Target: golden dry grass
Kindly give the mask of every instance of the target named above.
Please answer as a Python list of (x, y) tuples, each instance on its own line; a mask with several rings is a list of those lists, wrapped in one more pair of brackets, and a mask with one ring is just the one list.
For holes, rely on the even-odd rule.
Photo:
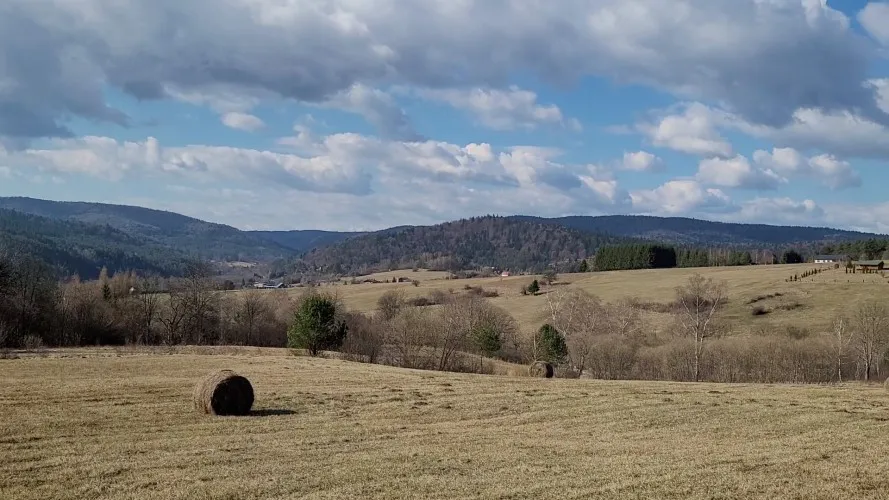
[[(694, 273), (728, 282), (730, 300), (724, 315), (741, 333), (752, 328), (790, 325), (807, 328), (817, 332), (827, 328), (836, 314), (849, 311), (862, 301), (889, 293), (889, 280), (878, 274), (845, 274), (844, 269), (833, 269), (826, 265), (787, 265), (623, 271), (559, 275), (559, 287), (579, 288), (609, 301), (632, 297), (645, 301), (666, 303), (673, 300), (675, 289)], [(500, 293), (491, 302), (509, 311), (525, 332), (538, 328), (547, 319), (546, 293), (535, 296), (522, 296), (519, 289), (540, 276), (520, 276), (450, 280), (443, 279), (446, 273), (425, 271), (414, 273), (407, 270), (371, 275), (377, 278), (398, 276), (419, 277), (420, 285), (415, 287), (408, 283), (365, 283), (353, 285), (326, 285), (324, 289), (336, 292), (350, 309), (365, 312), (376, 311), (378, 298), (388, 290), (401, 289), (407, 297), (426, 295), (436, 289), (461, 293), (465, 285), (480, 286)], [(763, 316), (751, 316), (752, 306), (747, 302), (756, 297), (780, 292), (783, 296), (756, 302), (772, 311)], [(787, 277), (819, 266), (827, 271), (800, 282), (786, 282)], [(650, 328), (657, 330), (670, 324), (667, 318), (654, 314), (649, 316)], [(292, 289), (290, 293), (302, 293), (302, 289)]]
[[(141, 354), (116, 357), (109, 351), (68, 350), (66, 356), (0, 361), (0, 499), (170, 499), (525, 498), (652, 498), (675, 499), (732, 498), (887, 498), (889, 494), (889, 392), (878, 386), (850, 385), (833, 387), (696, 384), (517, 378), (423, 372), (330, 360), (287, 357), (272, 351), (251, 351), (251, 355)], [(195, 382), (211, 371), (228, 367), (248, 377), (256, 389), (256, 414), (246, 417), (211, 417), (194, 412), (189, 394)]]

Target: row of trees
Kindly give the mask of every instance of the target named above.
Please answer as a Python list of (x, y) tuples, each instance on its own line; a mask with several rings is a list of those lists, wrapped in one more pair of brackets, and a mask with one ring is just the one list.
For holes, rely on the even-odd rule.
[(821, 254), (843, 254), (848, 255), (854, 260), (862, 260), (885, 259), (889, 260), (889, 239), (883, 239), (871, 238), (867, 239), (857, 240), (828, 245), (821, 248)]
[[(635, 244), (631, 245), (610, 245), (599, 248), (595, 255), (593, 268), (598, 271), (640, 269), (704, 267), (725, 266), (740, 266), (756, 264), (796, 263), (803, 262), (803, 258), (798, 252), (791, 250), (784, 252), (780, 257), (769, 251), (754, 252), (743, 250), (711, 248), (682, 248), (653, 244)], [(583, 272), (588, 269), (584, 267), (579, 270)]]
[(595, 259), (595, 269), (600, 271), (634, 269), (673, 268), (677, 266), (676, 248), (651, 244), (639, 244), (637, 245), (611, 245), (602, 247), (597, 251)]
[(119, 273), (110, 278), (104, 270), (97, 281), (82, 282), (77, 277), (63, 284), (57, 281), (52, 270), (38, 260), (26, 257), (10, 258), (0, 258), (0, 347), (12, 348), (44, 345), (59, 346), (142, 344), (240, 344), (284, 346), (286, 327), (291, 320), (292, 306), (286, 293), (266, 292), (253, 290), (237, 294), (222, 293), (219, 286), (203, 266), (191, 266), (185, 277), (166, 280), (138, 277), (133, 273)]
[(348, 311), (336, 297), (311, 288), (298, 298), (285, 291), (250, 290), (231, 293), (224, 292), (208, 271), (196, 265), (182, 278), (165, 280), (141, 278), (132, 273), (120, 273), (110, 276), (104, 270), (97, 281), (83, 282), (76, 278), (66, 283), (57, 283), (51, 270), (35, 259), (0, 259), (0, 348), (139, 344), (152, 345), (246, 345), (299, 348), (315, 354), (325, 350), (339, 350), (352, 359), (416, 368), (459, 371), (490, 371), (492, 357), (526, 362), (515, 321), (507, 312), (490, 304), (481, 294), (468, 292), (458, 294), (438, 293), (435, 308), (414, 306), (397, 290), (382, 296), (378, 313), (370, 316)]

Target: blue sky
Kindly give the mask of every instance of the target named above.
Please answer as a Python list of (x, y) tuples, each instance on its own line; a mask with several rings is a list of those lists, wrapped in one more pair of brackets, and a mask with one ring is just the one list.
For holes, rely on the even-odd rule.
[(481, 214), (586, 215), (625, 213), (686, 216), (728, 221), (830, 226), (889, 233), (884, 175), (889, 151), (889, 2), (797, 0), (570, 0), (380, 1), (332, 0), (136, 0), (129, 2), (7, 0), (0, 13), (0, 195), (131, 204), (169, 210), (246, 229), (307, 229), (366, 230), (404, 224), (427, 224)]

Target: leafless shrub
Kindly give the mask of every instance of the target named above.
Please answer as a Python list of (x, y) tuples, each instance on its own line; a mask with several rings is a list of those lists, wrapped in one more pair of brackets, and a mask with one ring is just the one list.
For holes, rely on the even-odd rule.
[(408, 308), (403, 311), (389, 323), (387, 340), (392, 349), (392, 363), (400, 367), (410, 368), (429, 369), (431, 365), (426, 355), (428, 340), (433, 324), (430, 312), (417, 308)]
[(427, 297), (421, 297), (416, 297), (406, 300), (407, 304), (414, 307), (425, 307), (429, 306), (436, 305), (436, 303)]
[(340, 350), (349, 360), (371, 363), (376, 363), (386, 342), (385, 331), (388, 323), (380, 318), (369, 317), (359, 313), (352, 312), (345, 315), (345, 320), (348, 331), (346, 338)]
[(383, 320), (388, 321), (397, 316), (402, 307), (405, 302), (404, 295), (402, 291), (398, 289), (394, 290), (390, 290), (381, 295), (378, 300), (377, 305), (380, 316)]
[(761, 316), (769, 314), (771, 311), (765, 307), (760, 305), (756, 306), (751, 309), (751, 315), (756, 316)]
[(677, 304), (673, 302), (667, 303), (644, 301), (640, 300), (637, 298), (628, 298), (628, 304), (635, 309), (658, 313), (671, 314), (675, 312), (677, 308)]

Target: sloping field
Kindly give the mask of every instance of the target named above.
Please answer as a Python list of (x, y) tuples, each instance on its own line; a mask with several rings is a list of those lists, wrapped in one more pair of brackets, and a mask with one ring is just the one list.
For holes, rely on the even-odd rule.
[[(887, 498), (889, 494), (889, 392), (877, 386), (851, 385), (833, 387), (694, 384), (517, 378), (436, 373), (281, 355), (273, 351), (250, 351), (252, 355), (147, 354), (120, 356), (73, 350), (68, 357), (0, 360), (0, 499), (89, 499), (456, 498), (683, 498)], [(258, 395), (254, 414), (247, 417), (211, 417), (195, 414), (190, 401), (192, 386), (210, 370), (231, 368), (250, 378)]]
[[(372, 276), (389, 279), (399, 276), (411, 278), (422, 273), (419, 286), (415, 287), (408, 283), (372, 283), (326, 286), (325, 289), (335, 291), (350, 309), (366, 312), (375, 310), (380, 296), (388, 290), (401, 289), (407, 297), (426, 295), (435, 289), (460, 293), (466, 285), (483, 287), (487, 290), (496, 290), (501, 296), (491, 299), (492, 303), (507, 309), (518, 321), (521, 328), (527, 331), (538, 328), (547, 318), (546, 293), (559, 287), (580, 288), (609, 301), (634, 297), (646, 302), (667, 303), (674, 299), (674, 290), (694, 273), (728, 282), (729, 298), (724, 317), (741, 333), (752, 328), (765, 328), (778, 325), (791, 325), (817, 331), (828, 327), (834, 315), (845, 312), (851, 313), (859, 302), (870, 298), (889, 297), (889, 280), (878, 274), (846, 274), (844, 270), (825, 265), (788, 265), (623, 271), (559, 275), (559, 284), (545, 289), (539, 296), (521, 296), (520, 289), (531, 282), (536, 276), (519, 276), (453, 280), (444, 279), (445, 273), (398, 271)], [(824, 272), (797, 282), (786, 282), (792, 274), (800, 274), (817, 267), (823, 268)], [(665, 315), (651, 315), (651, 327), (657, 329), (669, 324)], [(750, 314), (754, 305), (763, 307), (770, 312), (760, 316)], [(779, 294), (752, 303), (752, 299)]]

